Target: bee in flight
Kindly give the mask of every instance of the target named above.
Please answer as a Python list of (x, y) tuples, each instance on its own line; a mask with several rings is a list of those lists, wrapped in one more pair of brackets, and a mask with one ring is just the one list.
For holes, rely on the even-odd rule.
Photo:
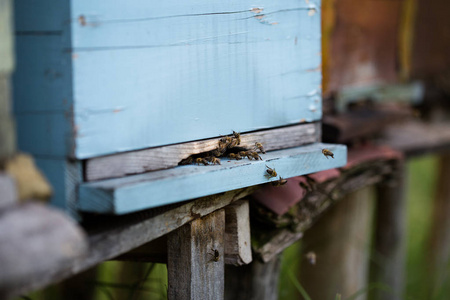
[(333, 158), (334, 160), (334, 156), (333, 152), (329, 151), (331, 150), (326, 149), (322, 149), (322, 152), (324, 156), (328, 159), (329, 156)]
[(266, 164), (267, 171), (266, 169), (267, 174), (265, 176), (269, 177), (267, 178), (277, 177), (277, 172), (275, 171), (276, 170), (269, 167)]

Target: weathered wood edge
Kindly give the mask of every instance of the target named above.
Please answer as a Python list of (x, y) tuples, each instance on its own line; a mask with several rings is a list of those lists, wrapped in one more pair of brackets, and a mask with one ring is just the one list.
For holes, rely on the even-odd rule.
[(252, 261), (251, 238), (249, 212), (249, 205), (248, 200), (239, 200), (225, 208), (225, 218), (226, 222), (225, 227), (225, 240), (224, 238), (225, 247), (224, 251), (225, 255), (225, 263), (238, 266), (248, 264)]
[[(123, 214), (178, 202), (245, 187), (270, 182), (279, 178), (267, 178), (267, 165), (275, 169), (279, 176), (287, 178), (334, 168), (345, 165), (347, 156), (346, 146), (333, 144), (315, 143), (299, 147), (273, 151), (261, 154), (262, 160), (245, 160), (235, 161), (223, 159), (222, 165), (208, 166), (183, 166), (168, 170), (164, 170), (120, 178), (81, 184), (79, 190), (79, 209), (83, 211), (107, 214)], [(327, 148), (335, 153), (335, 159), (327, 159), (322, 153), (322, 148)]]
[(12, 286), (3, 292), (5, 300), (43, 287), (49, 284), (57, 283), (73, 275), (81, 272), (106, 260), (111, 259), (168, 233), (195, 219), (205, 216), (234, 202), (254, 192), (259, 187), (253, 186), (247, 188), (235, 190), (194, 200), (184, 204), (180, 204), (169, 210), (162, 209), (152, 210), (122, 217), (101, 218), (95, 215), (95, 221), (85, 227), (88, 233), (88, 251), (85, 256), (60, 264), (56, 267), (31, 277), (26, 281), (22, 282), (20, 286)]
[[(105, 156), (89, 159), (85, 163), (85, 181), (92, 181), (119, 177), (175, 167), (182, 160), (193, 154), (214, 150), (218, 144), (218, 138), (172, 145)], [(296, 125), (244, 134), (246, 133), (241, 134), (241, 145), (244, 147), (253, 148), (256, 142), (262, 143), (266, 151), (269, 151), (299, 146), (315, 142), (319, 142), (321, 126), (319, 122)]]
[[(399, 160), (395, 159), (381, 159), (379, 160), (360, 164), (350, 169), (342, 170), (341, 176), (318, 184), (314, 190), (306, 194), (302, 199), (295, 207), (296, 213), (289, 217), (289, 223), (284, 225), (283, 228), (262, 231), (258, 229), (258, 223), (252, 222), (252, 245), (254, 257), (266, 262), (272, 260), (276, 255), (301, 238), (303, 232), (310, 228), (323, 212), (345, 195), (364, 187), (382, 182), (388, 177), (395, 176)], [(278, 219), (269, 212), (268, 218)], [(267, 222), (268, 217), (264, 217)]]
[(168, 300), (203, 299), (219, 300), (224, 298), (224, 242), (225, 220), (225, 210), (221, 209), (210, 214), (202, 218), (197, 219), (168, 234), (168, 262), (167, 266), (168, 270)]

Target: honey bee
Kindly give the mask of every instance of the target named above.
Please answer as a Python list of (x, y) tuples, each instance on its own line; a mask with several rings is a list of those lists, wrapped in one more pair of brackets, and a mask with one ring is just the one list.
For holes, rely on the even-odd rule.
[(218, 164), (221, 165), (220, 161), (221, 160), (213, 156), (212, 157), (211, 156), (209, 160), (212, 164), (216, 165), (214, 164)]
[(205, 165), (209, 165), (208, 161), (204, 158), (198, 157), (200, 158), (196, 158), (195, 163), (199, 165), (201, 164)]
[(307, 253), (306, 252), (305, 256), (308, 261), (311, 265), (315, 265), (316, 263), (317, 256), (316, 256), (315, 252), (311, 251)]
[(276, 170), (269, 167), (266, 165), (267, 170), (265, 171), (269, 174), (264, 175), (268, 177), (268, 178), (277, 177), (277, 172), (275, 171)]
[(280, 175), (279, 180), (273, 181), (270, 183), (274, 186), (277, 187), (285, 185), (287, 182), (287, 180), (282, 178)]
[(230, 142), (230, 143), (227, 144), (227, 148), (232, 148), (237, 146), (238, 144), (239, 146), (239, 142), (238, 139), (234, 138), (232, 138)]
[(213, 258), (211, 259), (215, 262), (218, 262), (220, 259), (220, 255), (219, 251), (215, 249), (211, 249), (212, 252), (207, 253), (211, 255), (212, 255)]
[(247, 155), (247, 151), (240, 151), (238, 154), (242, 157), (246, 157)]
[(230, 143), (232, 138), (228, 136), (222, 136), (220, 140), (219, 141), (219, 146), (221, 142), (223, 144), (228, 144)]
[(237, 141), (237, 145), (240, 145), (241, 142), (240, 133), (236, 132), (233, 130), (233, 135), (234, 137)]
[(329, 151), (331, 150), (326, 149), (322, 149), (322, 152), (327, 159), (328, 159), (328, 156), (331, 156), (334, 160), (334, 156), (333, 152)]
[(190, 156), (187, 158), (182, 160), (179, 164), (180, 165), (187, 165), (193, 163), (194, 159)]
[(243, 158), (237, 153), (230, 153), (229, 155), (230, 159), (233, 159), (240, 160)]
[(248, 154), (253, 158), (256, 160), (262, 160), (262, 159), (258, 154), (257, 152), (253, 151), (248, 151)]
[(260, 150), (260, 152), (264, 154), (266, 153), (261, 143), (257, 142), (255, 144), (256, 148)]

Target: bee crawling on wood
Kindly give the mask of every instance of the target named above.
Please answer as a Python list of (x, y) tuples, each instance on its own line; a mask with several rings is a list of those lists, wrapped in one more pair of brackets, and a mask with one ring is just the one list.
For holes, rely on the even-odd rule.
[(208, 161), (204, 158), (198, 157), (200, 158), (196, 158), (195, 163), (199, 165), (201, 164), (205, 165), (209, 165)]
[(234, 137), (237, 141), (237, 145), (240, 145), (241, 141), (240, 133), (236, 132), (233, 130), (233, 135)]
[(217, 164), (221, 165), (220, 161), (221, 160), (213, 156), (211, 156), (207, 158), (209, 162), (210, 162), (215, 165), (216, 164)]
[(262, 160), (262, 159), (258, 154), (257, 152), (253, 151), (248, 151), (247, 153), (253, 158), (256, 160)]
[(275, 171), (276, 170), (269, 167), (266, 164), (267, 171), (266, 169), (267, 174), (265, 176), (269, 177), (267, 178), (277, 177), (277, 172)]
[(219, 251), (215, 249), (211, 249), (212, 252), (208, 252), (208, 254), (210, 254), (213, 258), (211, 259), (215, 262), (218, 262), (220, 259), (220, 255)]
[(238, 154), (240, 153), (230, 153), (229, 156), (230, 160), (231, 159), (241, 160), (243, 158)]
[(236, 147), (240, 143), (238, 139), (234, 138), (232, 138), (230, 142), (230, 143), (227, 144), (227, 148), (229, 149), (230, 148)]
[(285, 185), (287, 182), (287, 180), (282, 178), (280, 175), (279, 180), (273, 181), (270, 183), (274, 186), (277, 187)]
[(266, 153), (261, 143), (257, 142), (256, 141), (255, 146), (258, 150), (259, 149), (260, 152), (264, 154)]
[(334, 160), (334, 156), (333, 152), (329, 151), (331, 150), (326, 149), (322, 149), (322, 152), (327, 159), (328, 159), (328, 156), (331, 156)]

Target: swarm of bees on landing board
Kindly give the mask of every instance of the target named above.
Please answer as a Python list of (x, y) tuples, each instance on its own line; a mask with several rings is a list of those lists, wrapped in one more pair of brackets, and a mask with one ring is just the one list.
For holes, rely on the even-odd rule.
[[(182, 160), (178, 165), (185, 165), (194, 164), (207, 166), (208, 165), (221, 165), (220, 157), (227, 157), (230, 159), (241, 160), (246, 158), (250, 160), (262, 160), (262, 159), (258, 152), (264, 154), (266, 153), (262, 143), (256, 142), (253, 149), (249, 149), (245, 147), (240, 146), (241, 142), (241, 136), (239, 132), (233, 131), (232, 135), (228, 136), (222, 136), (218, 141), (218, 146), (214, 150), (192, 155), (187, 158)], [(279, 177), (279, 179), (271, 182), (272, 185), (276, 187), (286, 185), (287, 180), (278, 175), (275, 169), (266, 165), (265, 177), (268, 179)], [(333, 152), (327, 149), (322, 149), (322, 153), (328, 160), (328, 157), (335, 158)]]

